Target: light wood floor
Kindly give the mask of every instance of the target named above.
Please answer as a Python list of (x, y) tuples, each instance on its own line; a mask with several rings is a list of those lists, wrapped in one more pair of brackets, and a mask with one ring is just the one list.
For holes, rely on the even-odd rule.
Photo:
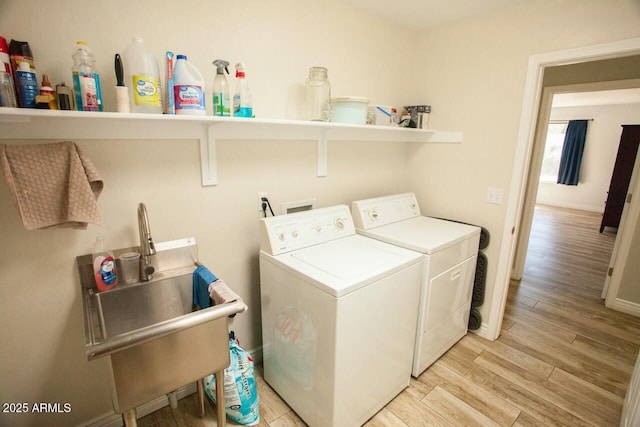
[[(368, 427), (443, 425), (447, 426), (618, 426), (623, 401), (640, 343), (640, 319), (605, 308), (600, 296), (615, 235), (598, 233), (601, 215), (591, 213), (538, 206), (536, 210), (524, 278), (511, 284), (501, 337), (493, 343), (470, 333), (458, 343), (367, 423)], [(215, 415), (209, 404), (204, 420), (197, 417), (195, 394), (181, 400), (178, 410), (164, 408), (139, 420), (139, 426), (216, 426)], [(261, 427), (301, 426), (305, 425), (258, 375)]]

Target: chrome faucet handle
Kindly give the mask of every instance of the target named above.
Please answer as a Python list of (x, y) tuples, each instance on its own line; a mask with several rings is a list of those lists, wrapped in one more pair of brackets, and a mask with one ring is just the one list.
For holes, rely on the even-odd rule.
[(156, 253), (156, 251), (154, 243), (152, 238), (150, 234), (149, 233), (148, 237), (149, 255), (155, 255)]

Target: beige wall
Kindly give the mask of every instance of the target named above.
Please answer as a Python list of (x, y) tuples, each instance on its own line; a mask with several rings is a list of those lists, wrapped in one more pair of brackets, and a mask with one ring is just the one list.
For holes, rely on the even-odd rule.
[[(0, 412), (0, 425), (75, 425), (112, 412), (107, 361), (86, 362), (79, 285), (74, 262), (77, 255), (90, 253), (97, 234), (103, 234), (114, 248), (137, 244), (136, 205), (143, 200), (147, 204), (154, 241), (196, 236), (201, 260), (238, 292), (248, 303), (250, 310), (230, 322), (246, 350), (257, 350), (261, 345), (258, 257), (258, 226), (260, 214), (256, 207), (256, 193), (265, 190), (278, 214), (281, 202), (315, 198), (319, 207), (348, 202), (360, 198), (407, 191), (405, 168), (408, 147), (403, 143), (329, 142), (327, 178), (316, 178), (317, 143), (310, 141), (217, 141), (219, 186), (201, 187), (198, 142), (193, 140), (135, 141), (78, 141), (102, 175), (106, 186), (98, 202), (104, 226), (90, 226), (86, 231), (52, 230), (27, 232), (21, 225), (5, 184), (0, 184), (0, 335), (0, 379), (0, 402), (70, 402), (73, 411), (67, 415), (10, 415)], [(312, 7), (313, 3), (295, 0), (274, 2), (251, 2), (189, 1), (193, 13), (186, 13), (174, 2), (110, 2), (56, 1), (47, 3), (45, 14), (41, 2), (3, 1), (0, 5), (0, 29), (4, 37), (30, 41), (38, 71), (48, 73), (52, 82), (70, 81), (71, 54), (76, 39), (86, 39), (98, 57), (107, 108), (113, 110), (113, 55), (123, 50), (134, 34), (142, 35), (159, 58), (166, 49), (188, 54), (209, 82), (214, 76), (213, 59), (243, 60), (248, 65), (248, 76), (253, 90), (256, 116), (276, 118), (297, 118), (298, 97), (311, 65), (327, 65), (334, 94), (367, 96), (381, 103), (400, 103), (408, 89), (407, 81), (390, 79), (397, 67), (406, 68), (410, 62), (409, 52), (397, 48), (409, 34), (334, 2), (324, 2), (322, 8)]]
[[(198, 238), (201, 259), (238, 291), (249, 302), (250, 310), (232, 323), (247, 350), (260, 347), (257, 218), (255, 193), (268, 190), (273, 204), (315, 196), (321, 206), (402, 191), (417, 191), (423, 212), (481, 224), (490, 229), (489, 302), (506, 206), (485, 204), (486, 187), (509, 188), (527, 61), (531, 54), (640, 36), (637, 1), (535, 1), (517, 9), (437, 28), (417, 36), (331, 0), (320, 7), (309, 1), (246, 2), (188, 1), (190, 15), (171, 1), (105, 2), (51, 1), (46, 4), (13, 0), (0, 3), (0, 27), (4, 37), (30, 41), (39, 72), (47, 72), (54, 83), (69, 79), (70, 57), (75, 40), (85, 39), (98, 55), (107, 108), (113, 110), (113, 53), (123, 51), (133, 35), (141, 35), (159, 58), (166, 49), (187, 54), (209, 81), (213, 76), (212, 59), (244, 60), (254, 95), (254, 106), (258, 117), (297, 118), (301, 89), (310, 65), (327, 65), (334, 95), (363, 95), (376, 102), (395, 104), (425, 102), (433, 105), (432, 125), (437, 129), (465, 131), (465, 142), (460, 145), (413, 145), (378, 143), (330, 143), (328, 178), (315, 177), (316, 145), (309, 142), (218, 142), (220, 186), (200, 187), (198, 147), (196, 141), (79, 141), (101, 172), (106, 184), (99, 203), (105, 225), (82, 232), (63, 230), (26, 232), (20, 224), (5, 185), (0, 185), (0, 236), (0, 315), (2, 350), (0, 357), (0, 402), (70, 402), (74, 411), (68, 415), (0, 415), (0, 425), (74, 425), (111, 412), (106, 361), (86, 362), (84, 355), (81, 304), (73, 257), (90, 252), (96, 235), (104, 232), (114, 247), (136, 244), (135, 207), (140, 200), (147, 203), (154, 238), (159, 241), (193, 235)], [(485, 303), (483, 315), (491, 308)]]
[[(464, 131), (464, 142), (461, 146), (429, 145), (411, 147), (409, 169), (410, 187), (416, 190), (421, 207), (426, 214), (449, 217), (485, 226), (491, 232), (491, 242), (486, 251), (489, 260), (485, 302), (481, 309), (483, 320), (488, 319), (491, 310), (500, 308), (490, 307), (495, 288), (496, 268), (501, 250), (508, 194), (518, 133), (528, 61), (532, 55), (626, 39), (640, 36), (640, 3), (632, 0), (603, 1), (595, 0), (540, 0), (478, 18), (442, 26), (423, 32), (417, 47), (423, 72), (416, 77), (416, 96), (433, 106), (431, 122), (435, 129), (459, 129)], [(484, 202), (489, 187), (505, 189), (505, 200), (501, 206)]]

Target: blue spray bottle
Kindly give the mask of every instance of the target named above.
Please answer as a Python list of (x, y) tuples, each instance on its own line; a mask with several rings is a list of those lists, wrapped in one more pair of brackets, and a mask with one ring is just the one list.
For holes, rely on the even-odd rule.
[(245, 117), (249, 118), (253, 117), (252, 102), (252, 96), (245, 74), (245, 66), (241, 61), (235, 65), (236, 71), (236, 87), (233, 100), (234, 116), (237, 117)]

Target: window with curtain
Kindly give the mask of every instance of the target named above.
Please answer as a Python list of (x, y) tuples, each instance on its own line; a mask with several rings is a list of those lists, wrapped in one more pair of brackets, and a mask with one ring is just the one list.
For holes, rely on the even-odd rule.
[(568, 124), (563, 145), (557, 182), (558, 184), (571, 185), (578, 185), (580, 168), (585, 144), (588, 120), (571, 120)]

